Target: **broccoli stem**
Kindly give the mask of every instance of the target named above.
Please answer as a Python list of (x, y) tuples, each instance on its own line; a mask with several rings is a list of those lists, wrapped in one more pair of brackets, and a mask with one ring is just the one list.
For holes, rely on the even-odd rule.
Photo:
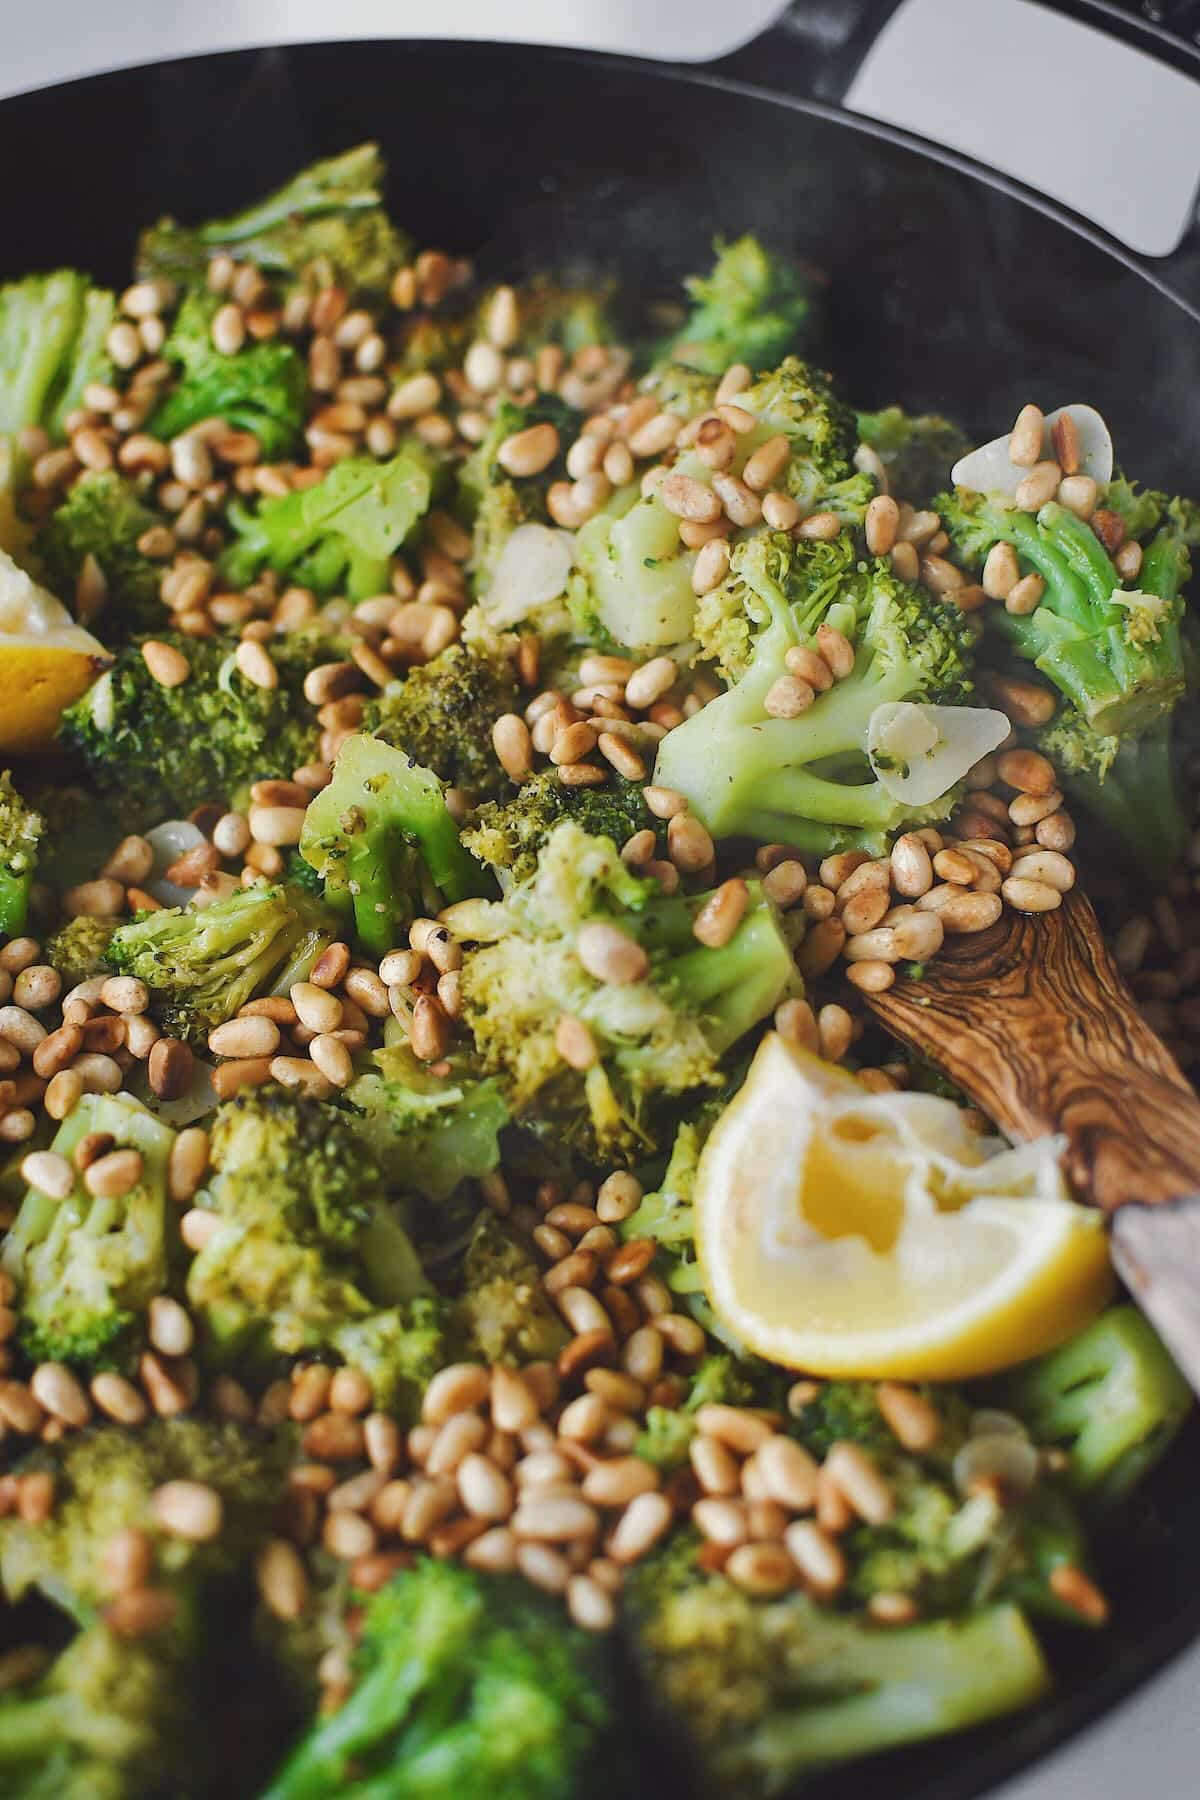
[(1123, 741), (1114, 761), (1102, 778), (1087, 771), (1059, 771), (1068, 794), (1114, 837), (1132, 865), (1158, 882), (1166, 878), (1177, 863), (1189, 837), (1190, 823), (1181, 798), (1177, 762), (1172, 749), (1171, 721), (1166, 717), (1138, 739)]
[(1000, 1606), (953, 1619), (857, 1636), (851, 1644), (832, 1647), (820, 1662), (820, 1683), (828, 1686), (829, 1698), (777, 1714), (755, 1731), (746, 1749), (773, 1791), (798, 1773), (835, 1761), (966, 1728), (1031, 1703), (1047, 1692), (1051, 1681), (1042, 1652), (1022, 1613), (1014, 1606)]

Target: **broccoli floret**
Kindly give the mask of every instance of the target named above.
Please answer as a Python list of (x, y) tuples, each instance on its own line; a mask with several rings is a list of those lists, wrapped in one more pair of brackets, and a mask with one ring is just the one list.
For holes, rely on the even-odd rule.
[(286, 285), (325, 286), (335, 283), (369, 298), (383, 298), (393, 274), (409, 255), (409, 240), (390, 223), (383, 205), (384, 164), (377, 145), (367, 143), (308, 166), (268, 197), (235, 215), (188, 228), (167, 217), (143, 232), (138, 248), (137, 269), (140, 276), (164, 278), (187, 286), (204, 283), (210, 259), (222, 252), (251, 262)]
[(1118, 513), (1124, 523), (1126, 536), (1140, 541), (1149, 537), (1161, 524), (1168, 505), (1167, 495), (1156, 490), (1141, 488), (1137, 482), (1126, 477), (1118, 469), (1104, 492), (1102, 504), (1105, 509)]
[(489, 1210), (480, 1214), (463, 1259), (459, 1289), (454, 1302), (454, 1318), (469, 1355), (488, 1363), (520, 1364), (544, 1359), (555, 1360), (569, 1337), (542, 1285), (542, 1269), (533, 1250), (512, 1226)]
[(116, 310), (112, 293), (94, 287), (87, 276), (68, 269), (0, 286), (0, 437), (10, 437), (26, 427), (42, 426), (56, 442), (65, 436), (65, 418), (82, 405), (83, 388), (91, 381), (106, 381), (112, 373), (104, 344)]
[(1163, 717), (1139, 738), (1100, 735), (1090, 728), (1078, 709), (1065, 701), (1053, 721), (1036, 735), (1037, 748), (1051, 760), (1072, 803), (1086, 811), (1119, 848), (1133, 868), (1159, 882), (1167, 878), (1185, 851), (1191, 826), (1183, 792), (1178, 759), (1172, 748), (1172, 721)]
[(655, 1406), (647, 1410), (645, 1427), (635, 1446), (636, 1453), (667, 1474), (687, 1463), (689, 1449), (696, 1430), (696, 1414), (703, 1405), (719, 1404), (743, 1407), (760, 1405), (769, 1397), (765, 1391), (771, 1382), (768, 1366), (724, 1352), (707, 1353), (692, 1377), (686, 1398), (678, 1408)]
[(432, 491), (431, 458), (420, 446), (409, 446), (385, 463), (354, 457), (338, 462), (316, 484), (258, 502), (256, 510), (232, 503), (227, 517), (237, 536), (221, 557), (221, 573), (234, 587), (243, 588), (267, 567), (323, 596), (344, 594), (356, 602), (388, 590), (391, 558), (429, 506)]
[(500, 1164), (499, 1136), (509, 1120), (508, 1108), (494, 1078), (481, 1079), (473, 1069), (455, 1065), (446, 1076), (433, 1075), (404, 1044), (374, 1052), (374, 1068), (358, 1076), (345, 1091), (345, 1102), (357, 1112), (359, 1133), (400, 1188), (432, 1203), (430, 1222), (435, 1228), (444, 1207), (462, 1186), (495, 1170)]
[(173, 1210), (167, 1201), (167, 1164), (175, 1133), (127, 1095), (84, 1094), (60, 1126), (51, 1147), (69, 1161), (78, 1143), (92, 1132), (110, 1135), (117, 1146), (139, 1150), (143, 1167), (135, 1184), (119, 1198), (92, 1196), (78, 1174), (71, 1194), (62, 1201), (30, 1187), (0, 1252), (0, 1265), (18, 1286), (21, 1346), (33, 1362), (59, 1361), (87, 1367), (126, 1359), (140, 1338), (142, 1317), (151, 1300), (166, 1288), (173, 1233)]
[(38, 860), (38, 853), (45, 826), (43, 816), (26, 803), (14, 788), (10, 772), (4, 771), (0, 776), (0, 935), (12, 937), (21, 935), (26, 923), (30, 893)]
[(64, 990), (69, 990), (81, 982), (110, 972), (106, 953), (119, 921), (115, 918), (87, 915), (81, 915), (65, 923), (43, 946), (43, 960), (59, 972)]
[[(380, 1169), (345, 1116), (320, 1102), (270, 1087), (239, 1095), (217, 1109), (210, 1132), (213, 1174), (198, 1203), (214, 1211), (219, 1224), (187, 1272), (187, 1296), (203, 1327), (205, 1349), (212, 1363), (223, 1366), (243, 1359), (259, 1367), (274, 1359), (334, 1347), (339, 1331), (385, 1309), (407, 1305), (429, 1290), (415, 1252), (385, 1193)], [(395, 1325), (380, 1328), (395, 1337)]]
[(716, 243), (716, 261), (708, 276), (691, 276), (684, 284), (694, 305), (686, 321), (660, 354), (658, 360), (674, 359), (719, 376), (731, 364), (741, 362), (756, 370), (772, 365), (788, 354), (803, 349), (817, 325), (817, 290), (811, 274), (799, 264), (768, 248), (750, 234), (730, 243)]
[(45, 826), (38, 850), (37, 880), (57, 892), (94, 878), (126, 831), (105, 796), (75, 781), (64, 785), (37, 779), (27, 784), (22, 780), (22, 790), (27, 803), (41, 816)]
[[(578, 430), (578, 416), (558, 395), (541, 393), (527, 405), (505, 398), (497, 408), (486, 436), (462, 466), (458, 481), (459, 508), (473, 521), (474, 544), (471, 566), (476, 592), (486, 598), (504, 545), (518, 525), (532, 523), (551, 524), (545, 498), (551, 485), (565, 476), (565, 454)], [(497, 452), (506, 438), (540, 424), (551, 424), (559, 434), (559, 451), (550, 463), (534, 477), (513, 477), (497, 460)], [(494, 623), (507, 628), (519, 622), (519, 616), (510, 612)]]
[(830, 1763), (966, 1728), (1032, 1703), (1048, 1690), (1050, 1678), (1044, 1656), (1016, 1605), (985, 1606), (962, 1617), (879, 1631), (860, 1617), (822, 1610), (799, 1593), (763, 1603), (747, 1596), (721, 1575), (704, 1575), (695, 1562), (695, 1542), (686, 1535), (635, 1568), (629, 1580), (625, 1610), (646, 1684), (670, 1724), (690, 1736), (711, 1791), (758, 1797), (783, 1792), (801, 1776)]
[(501, 870), (513, 881), (524, 881), (534, 872), (541, 847), (559, 821), (570, 819), (591, 836), (607, 837), (620, 846), (638, 831), (653, 827), (661, 849), (665, 843), (664, 825), (646, 807), (642, 784), (615, 778), (598, 787), (573, 787), (563, 784), (552, 770), (533, 775), (511, 798), (479, 806), (470, 816), (462, 832), (462, 843), (478, 860), (494, 870)]
[(167, 441), (208, 419), (222, 419), (228, 426), (254, 433), (265, 461), (277, 461), (289, 455), (296, 447), (304, 420), (308, 381), (304, 364), (294, 347), (280, 340), (250, 344), (232, 355), (220, 352), (212, 342), (211, 323), (221, 303), (220, 296), (199, 289), (187, 295), (175, 319), (163, 349), (164, 357), (179, 366), (178, 378), (149, 419), (146, 429)]
[(1024, 573), (1035, 572), (1046, 582), (1042, 598), (1033, 612), (1016, 616), (1000, 606), (984, 609), (985, 626), (1003, 637), (1017, 655), (1031, 662), (1076, 706), (1090, 727), (1102, 735), (1138, 735), (1171, 711), (1184, 690), (1181, 592), (1189, 571), (1187, 547), (1175, 532), (1162, 531), (1146, 549), (1137, 589), (1127, 589), (1092, 527), (1056, 500), (1048, 503), (1035, 515), (1005, 508), (976, 493), (959, 489), (939, 495), (933, 503), (962, 559), (977, 569), (995, 543), (1004, 542), (1015, 548)]
[(135, 830), (187, 813), (203, 802), (236, 802), (254, 780), (291, 776), (294, 769), (314, 760), (320, 743), (316, 714), (303, 695), (303, 679), (314, 665), (337, 656), (341, 641), (315, 631), (291, 632), (271, 641), (271, 656), (279, 676), (278, 686), (267, 690), (249, 681), (236, 669), (236, 636), (199, 639), (165, 631), (156, 636), (185, 655), (191, 669), (187, 680), (172, 689), (161, 685), (149, 672), (138, 640), (121, 648), (111, 669), (64, 715), (59, 737), (65, 746), (80, 753), (93, 780), (110, 801), (126, 828)]
[(450, 784), (481, 798), (494, 798), (513, 789), (491, 746), (491, 728), (499, 716), (520, 710), (520, 693), (511, 659), (500, 650), (474, 645), (452, 644), (430, 662), (413, 668), (402, 682), (394, 684), (367, 707), (362, 728), (377, 735)]
[[(831, 578), (830, 564), (837, 545), (812, 547), (782, 534), (759, 533), (735, 548), (730, 580), (762, 617), (745, 672), (735, 685), (662, 739), (654, 780), (682, 792), (714, 837), (746, 836), (793, 845), (822, 855), (855, 845), (881, 855), (892, 831), (945, 819), (955, 805), (955, 790), (919, 809), (905, 804), (874, 778), (866, 753), (869, 722), (879, 704), (900, 700), (953, 703), (969, 694), (972, 627), (958, 608), (898, 579), (882, 559), (851, 565), (847, 554)], [(855, 667), (796, 718), (767, 717), (765, 702), (770, 687), (786, 672), (786, 654), (795, 645), (813, 645), (818, 627), (828, 621), (850, 638), (856, 653)]]
[(423, 1392), (437, 1371), (453, 1359), (457, 1338), (450, 1335), (453, 1322), (448, 1303), (437, 1296), (419, 1295), (401, 1304), (339, 1326), (330, 1334), (329, 1347), (368, 1378), (371, 1385), (373, 1407), (397, 1417), (407, 1426), (418, 1423)]
[(938, 414), (914, 415), (895, 405), (873, 412), (858, 413), (858, 437), (877, 453), (887, 472), (889, 490), (896, 497), (920, 508), (949, 483), (951, 468), (971, 447), (961, 428)]
[(383, 1800), (383, 1796), (452, 1794), (462, 1800), (555, 1800), (592, 1794), (618, 1777), (620, 1732), (614, 1665), (607, 1645), (566, 1622), (560, 1607), (517, 1580), (484, 1576), (447, 1562), (425, 1559), (401, 1573), (367, 1602), (351, 1695), (331, 1717), (315, 1724), (265, 1793), (264, 1800), (317, 1800), (334, 1792), (348, 1800)]
[(773, 436), (782, 435), (788, 440), (790, 457), (778, 484), (797, 499), (805, 512), (819, 508), (836, 512), (850, 522), (859, 523), (875, 487), (869, 477), (853, 470), (857, 439), (855, 415), (835, 391), (829, 374), (791, 355), (737, 396), (737, 404), (759, 420), (757, 427), (739, 437), (739, 449), (749, 453)]
[(307, 808), (300, 851), (324, 879), (327, 901), (350, 918), (363, 948), (379, 957), (401, 942), (414, 916), (436, 915), (443, 906), (481, 891), (481, 871), (461, 846), (436, 776), (375, 736), (355, 735), (341, 745), (331, 782)]
[(1069, 1451), (1068, 1482), (1090, 1509), (1112, 1510), (1135, 1489), (1169, 1446), (1193, 1405), (1190, 1389), (1145, 1317), (1128, 1303), (1109, 1310), (1066, 1345), (1015, 1372), (999, 1389), (999, 1402), (1017, 1412), (1039, 1442), (1057, 1445)]
[(336, 920), (327, 908), (304, 892), (279, 885), (262, 885), (237, 890), (204, 908), (172, 908), (149, 912), (118, 928), (109, 942), (106, 961), (113, 970), (144, 980), (151, 991), (152, 1011), (170, 1034), (202, 1047), (212, 1028), (233, 1017), (249, 1000), (268, 991), (286, 993), (294, 982), (305, 980), (315, 961), (336, 935)]
[(48, 584), (56, 593), (74, 595), (84, 560), (92, 555), (103, 574), (108, 589), (101, 622), (107, 641), (114, 642), (140, 631), (151, 631), (168, 617), (160, 592), (164, 566), (142, 555), (137, 542), (148, 529), (165, 524), (164, 517), (147, 507), (129, 481), (112, 471), (86, 475), (75, 483), (38, 533), (36, 544)]
[(654, 394), (661, 411), (675, 413), (683, 423), (711, 410), (718, 383), (713, 375), (678, 361), (657, 365), (640, 382), (641, 391)]
[[(727, 945), (713, 949), (698, 943), (691, 928), (704, 897), (663, 896), (657, 884), (626, 868), (611, 840), (591, 837), (570, 821), (557, 825), (542, 850), (534, 877), (510, 889), (503, 901), (454, 908), (450, 928), (467, 944), (462, 971), (463, 1009), (484, 1068), (500, 1075), (516, 1116), (537, 1103), (538, 1121), (566, 1141), (577, 1137), (592, 1153), (622, 1161), (654, 1144), (647, 1120), (655, 1101), (722, 1082), (722, 1056), (793, 989), (798, 978), (775, 911), (756, 882), (748, 884), (746, 914)], [(644, 972), (619, 984), (595, 980), (580, 958), (576, 943), (584, 926), (600, 922), (616, 925), (645, 952)], [(586, 1026), (596, 1045), (596, 1058), (586, 1070), (567, 1065), (557, 1048), (556, 1033), (564, 1014)]]

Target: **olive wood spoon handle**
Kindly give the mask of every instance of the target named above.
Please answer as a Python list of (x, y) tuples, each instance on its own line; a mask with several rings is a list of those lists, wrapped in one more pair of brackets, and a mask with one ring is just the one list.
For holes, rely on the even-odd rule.
[(918, 981), (902, 977), (868, 1003), (885, 1026), (940, 1067), (1015, 1141), (1060, 1132), (1068, 1141), (1063, 1165), (1077, 1195), (1102, 1209), (1111, 1219), (1116, 1267), (1200, 1393), (1200, 1100), (1168, 1050), (1143, 1019), (1105, 944), (1091, 903), (1076, 890), (1057, 911), (1032, 917), (1006, 910), (994, 926), (978, 934), (949, 938)]

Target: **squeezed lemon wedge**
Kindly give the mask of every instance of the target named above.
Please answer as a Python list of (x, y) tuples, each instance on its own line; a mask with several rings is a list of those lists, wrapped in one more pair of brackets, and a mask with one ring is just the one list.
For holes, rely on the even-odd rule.
[(952, 1100), (918, 1093), (869, 1093), (853, 1076), (771, 1035), (763, 1040), (741, 1091), (718, 1121), (702, 1153), (695, 1188), (696, 1249), (708, 1299), (721, 1321), (752, 1350), (784, 1366), (831, 1377), (951, 1380), (983, 1375), (1034, 1356), (1071, 1337), (1103, 1307), (1115, 1287), (1102, 1219), (1071, 1200), (1059, 1166), (1060, 1140), (1049, 1138), (1011, 1149), (972, 1130)]
[(61, 602), (34, 581), (7, 553), (0, 549), (0, 753), (33, 753), (51, 745), (63, 710), (86, 690), (110, 659), (103, 645), (75, 622)]

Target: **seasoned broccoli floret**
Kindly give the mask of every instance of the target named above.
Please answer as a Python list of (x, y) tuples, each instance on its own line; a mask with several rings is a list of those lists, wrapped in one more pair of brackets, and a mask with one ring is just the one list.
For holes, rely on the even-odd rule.
[(59, 972), (65, 992), (82, 982), (109, 972), (107, 957), (108, 946), (119, 922), (116, 918), (81, 914), (64, 925), (43, 945), (43, 960)]
[(443, 906), (481, 891), (480, 871), (461, 845), (436, 776), (375, 736), (355, 735), (345, 741), (338, 754), (332, 781), (307, 808), (300, 848), (304, 858), (323, 876), (328, 903), (350, 918), (363, 948), (379, 957), (401, 942), (413, 917), (436, 915)]
[(952, 466), (971, 448), (960, 428), (938, 414), (914, 415), (895, 405), (874, 412), (858, 414), (858, 437), (877, 453), (887, 472), (889, 490), (896, 498), (922, 508), (933, 495), (947, 487)]
[(533, 1250), (512, 1226), (487, 1209), (479, 1217), (461, 1265), (460, 1288), (454, 1303), (455, 1327), (465, 1340), (467, 1354), (490, 1364), (500, 1363), (519, 1364), (545, 1359), (554, 1360), (569, 1337), (542, 1284), (542, 1269)]
[[(463, 1010), (484, 1067), (500, 1075), (517, 1116), (536, 1101), (538, 1114), (563, 1140), (578, 1140), (594, 1154), (624, 1160), (654, 1141), (647, 1121), (655, 1101), (721, 1082), (721, 1057), (792, 990), (798, 979), (774, 909), (755, 882), (748, 885), (746, 914), (727, 945), (713, 949), (698, 943), (691, 928), (703, 897), (663, 896), (656, 882), (643, 879), (624, 866), (612, 840), (590, 837), (569, 820), (557, 826), (542, 849), (534, 877), (510, 889), (504, 901), (458, 907), (449, 922), (467, 946), (462, 973)], [(576, 946), (586, 926), (613, 924), (638, 946), (622, 982), (600, 982), (587, 970)], [(595, 1046), (595, 1059), (584, 1069), (566, 1064), (556, 1044), (563, 1016), (587, 1027)]]
[(1001, 1387), (1000, 1400), (1019, 1414), (1038, 1441), (1063, 1446), (1069, 1453), (1068, 1481), (1089, 1507), (1110, 1510), (1126, 1498), (1166, 1451), (1192, 1406), (1191, 1391), (1145, 1317), (1130, 1304), (1112, 1308), (1064, 1346), (1015, 1372)]
[[(1140, 541), (1149, 537), (1160, 525), (1168, 506), (1167, 495), (1156, 490), (1141, 488), (1139, 483), (1126, 477), (1118, 470), (1104, 492), (1103, 507), (1119, 514), (1125, 527), (1126, 536)], [(1172, 507), (1187, 506), (1187, 502), (1171, 502)]]
[[(728, 587), (752, 625), (748, 665), (735, 686), (665, 736), (656, 759), (655, 781), (681, 791), (714, 837), (746, 836), (793, 845), (820, 854), (856, 845), (881, 855), (892, 831), (945, 819), (954, 807), (955, 791), (918, 809), (896, 798), (874, 777), (866, 752), (869, 722), (877, 706), (890, 701), (960, 702), (969, 692), (973, 629), (959, 609), (898, 578), (882, 559), (857, 563), (843, 540), (814, 546), (778, 533), (758, 533), (734, 550)], [(793, 646), (813, 646), (825, 622), (849, 637), (855, 652), (854, 667), (795, 718), (767, 717), (765, 702), (770, 688), (787, 671), (786, 655)]]
[(716, 261), (708, 276), (692, 276), (684, 283), (694, 306), (683, 325), (660, 354), (659, 360), (673, 358), (718, 376), (733, 363), (745, 363), (755, 370), (772, 365), (788, 354), (803, 349), (816, 324), (817, 289), (809, 271), (766, 246), (749, 234), (731, 243), (716, 243)]
[(0, 1265), (18, 1286), (21, 1346), (34, 1363), (48, 1360), (88, 1366), (126, 1359), (141, 1337), (142, 1315), (152, 1299), (166, 1288), (175, 1214), (167, 1199), (167, 1164), (175, 1133), (128, 1095), (84, 1094), (60, 1126), (51, 1147), (70, 1161), (77, 1145), (92, 1132), (111, 1135), (116, 1147), (138, 1150), (143, 1161), (138, 1179), (120, 1198), (89, 1194), (79, 1173), (70, 1196), (60, 1201), (30, 1187), (0, 1252)]
[(422, 1394), (437, 1371), (454, 1358), (456, 1339), (451, 1336), (453, 1322), (448, 1304), (438, 1296), (418, 1295), (400, 1304), (338, 1326), (330, 1334), (328, 1347), (367, 1377), (371, 1385), (373, 1408), (387, 1412), (410, 1426), (419, 1420)]
[[(219, 1366), (244, 1360), (254, 1364), (336, 1346), (338, 1332), (385, 1309), (406, 1306), (429, 1291), (417, 1257), (397, 1215), (386, 1199), (380, 1170), (347, 1118), (320, 1102), (270, 1087), (241, 1095), (217, 1109), (210, 1132), (212, 1176), (199, 1201), (217, 1214), (218, 1226), (189, 1267), (187, 1297), (203, 1326), (206, 1353)], [(395, 1342), (395, 1322), (379, 1328)], [(424, 1331), (429, 1320), (404, 1320)]]
[(305, 365), (293, 346), (278, 340), (250, 344), (233, 354), (221, 353), (212, 342), (211, 325), (222, 298), (200, 288), (187, 295), (175, 319), (163, 349), (164, 357), (178, 366), (178, 378), (149, 419), (147, 430), (167, 441), (209, 419), (220, 419), (231, 427), (254, 433), (265, 461), (277, 461), (289, 455), (296, 447), (304, 420), (307, 380)]
[(461, 1800), (563, 1800), (595, 1794), (620, 1776), (618, 1708), (612, 1655), (604, 1643), (566, 1622), (561, 1607), (516, 1579), (483, 1576), (448, 1562), (427, 1559), (398, 1575), (367, 1602), (351, 1695), (331, 1717), (317, 1721), (267, 1790), (263, 1800), (320, 1800), (335, 1793), (347, 1800), (397, 1800), (403, 1795), (456, 1796)]
[(65, 746), (80, 753), (92, 778), (130, 830), (185, 815), (202, 802), (238, 800), (254, 780), (291, 776), (293, 770), (315, 759), (320, 738), (316, 715), (302, 693), (304, 677), (315, 664), (335, 658), (341, 641), (316, 631), (292, 632), (271, 641), (270, 653), (279, 677), (276, 688), (262, 688), (247, 680), (236, 667), (237, 637), (199, 639), (166, 631), (156, 636), (185, 655), (191, 672), (182, 684), (168, 689), (152, 677), (138, 641), (122, 647), (112, 668), (64, 715), (59, 737)]
[(36, 537), (36, 551), (42, 560), (46, 580), (53, 592), (66, 596), (74, 595), (84, 560), (91, 555), (104, 577), (108, 592), (98, 627), (109, 642), (119, 641), (133, 633), (152, 631), (169, 617), (160, 594), (164, 565), (150, 560), (138, 548), (138, 541), (148, 529), (165, 524), (164, 517), (147, 506), (129, 482), (114, 471), (90, 474), (77, 481), (48, 518)]
[(376, 734), (448, 783), (482, 799), (512, 792), (512, 785), (492, 749), (491, 727), (501, 715), (518, 711), (522, 702), (512, 662), (502, 651), (479, 645), (452, 644), (431, 661), (413, 668), (402, 682), (393, 684), (366, 709), (362, 729)]
[(1065, 701), (1053, 721), (1036, 735), (1037, 748), (1051, 760), (1072, 803), (1083, 809), (1111, 838), (1138, 871), (1162, 882), (1171, 872), (1185, 850), (1190, 829), (1178, 759), (1172, 748), (1172, 720), (1163, 717), (1140, 737), (1103, 736), (1091, 729), (1076, 707)]
[(691, 1736), (707, 1791), (750, 1797), (781, 1793), (804, 1775), (827, 1764), (966, 1728), (1032, 1703), (1047, 1691), (1051, 1680), (1045, 1659), (1020, 1610), (1015, 1605), (989, 1605), (962, 1617), (881, 1630), (855, 1616), (826, 1611), (798, 1593), (764, 1603), (749, 1597), (720, 1575), (704, 1575), (695, 1563), (695, 1545), (686, 1535), (633, 1570), (627, 1591), (627, 1611), (647, 1688), (669, 1722)]
[(314, 963), (336, 934), (336, 921), (329, 909), (304, 892), (282, 885), (241, 888), (203, 908), (172, 908), (152, 911), (119, 928), (108, 943), (107, 962), (115, 971), (142, 979), (150, 989), (152, 1010), (169, 1034), (203, 1046), (210, 1030), (236, 1014), (251, 999), (270, 990), (286, 994), (294, 982), (305, 980)]
[(494, 1171), (500, 1163), (499, 1135), (509, 1120), (509, 1111), (495, 1078), (481, 1078), (456, 1055), (446, 1076), (433, 1075), (403, 1044), (374, 1052), (374, 1068), (360, 1075), (345, 1091), (345, 1099), (358, 1115), (358, 1131), (379, 1160), (392, 1184), (431, 1203), (428, 1222), (435, 1234), (446, 1205), (464, 1185)]
[(65, 417), (82, 405), (83, 388), (90, 382), (107, 380), (112, 372), (104, 344), (115, 314), (114, 295), (93, 285), (87, 276), (68, 269), (0, 286), (0, 437), (10, 437), (26, 427), (41, 426), (57, 441), (66, 436)]
[(1139, 735), (1171, 711), (1184, 689), (1181, 592), (1189, 572), (1188, 549), (1179, 533), (1162, 530), (1147, 548), (1136, 588), (1126, 588), (1092, 527), (1059, 502), (1051, 500), (1035, 515), (1004, 507), (976, 493), (959, 489), (939, 495), (933, 503), (960, 556), (971, 568), (979, 568), (995, 543), (1006, 542), (1016, 550), (1023, 572), (1039, 574), (1046, 586), (1035, 611), (1017, 616), (1001, 606), (984, 609), (986, 627), (1002, 635), (1016, 655), (1034, 663), (1101, 735)]
[(547, 770), (534, 775), (510, 798), (485, 804), (473, 811), (462, 832), (462, 843), (481, 862), (519, 882), (533, 874), (541, 848), (557, 823), (569, 818), (590, 835), (609, 838), (620, 847), (641, 830), (653, 828), (660, 840), (666, 840), (662, 823), (646, 807), (642, 784), (614, 777), (599, 787), (572, 787), (560, 782), (556, 772)]
[(429, 506), (432, 491), (431, 458), (420, 446), (409, 446), (384, 463), (356, 456), (336, 463), (318, 483), (259, 501), (255, 510), (232, 503), (228, 516), (237, 537), (221, 557), (221, 574), (236, 587), (245, 587), (267, 567), (323, 596), (344, 594), (356, 602), (388, 590), (391, 558)]
[(336, 283), (368, 298), (381, 298), (409, 250), (408, 240), (389, 221), (381, 199), (385, 170), (377, 144), (367, 143), (308, 166), (268, 197), (235, 215), (188, 228), (167, 217), (141, 234), (136, 265), (140, 276), (163, 278), (189, 286), (205, 282), (209, 261), (221, 251), (250, 262), (287, 285), (298, 282), (315, 288)]
[(23, 800), (14, 787), (9, 771), (4, 771), (0, 776), (0, 935), (15, 937), (23, 932), (27, 916), (29, 899), (45, 824), (43, 817)]
[[(486, 597), (504, 546), (517, 526), (530, 523), (551, 524), (545, 501), (550, 486), (565, 475), (565, 454), (578, 431), (578, 416), (558, 395), (541, 393), (526, 405), (507, 398), (496, 409), (489, 431), (460, 469), (458, 484), (459, 507), (473, 522), (474, 544), (471, 566), (476, 593)], [(554, 426), (559, 438), (559, 452), (536, 476), (513, 477), (496, 459), (500, 447), (507, 438), (542, 423)], [(507, 628), (519, 622), (523, 614), (510, 612), (494, 622)]]
[(805, 513), (817, 509), (833, 511), (850, 522), (859, 523), (875, 488), (869, 476), (854, 471), (854, 456), (857, 442), (855, 414), (834, 390), (829, 374), (791, 355), (737, 396), (737, 404), (759, 420), (757, 427), (739, 437), (739, 449), (748, 453), (777, 434), (787, 438), (790, 456), (778, 483), (799, 502)]
[(635, 1446), (636, 1453), (667, 1474), (687, 1463), (689, 1448), (697, 1430), (696, 1414), (702, 1405), (717, 1404), (742, 1407), (762, 1405), (779, 1397), (765, 1391), (771, 1384), (769, 1366), (725, 1352), (707, 1353), (692, 1377), (686, 1397), (679, 1407), (652, 1406), (647, 1410), (645, 1427)]

